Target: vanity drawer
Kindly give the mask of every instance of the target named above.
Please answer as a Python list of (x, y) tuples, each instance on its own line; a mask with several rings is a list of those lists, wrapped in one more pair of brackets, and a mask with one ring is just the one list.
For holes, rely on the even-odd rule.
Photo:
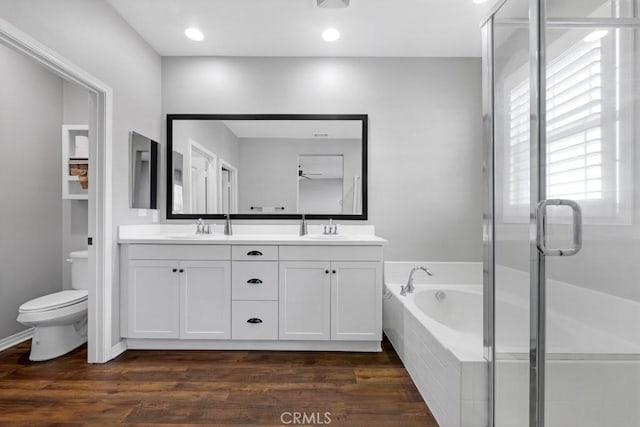
[(278, 340), (278, 301), (233, 301), (232, 306), (232, 339), (237, 340)]
[(318, 245), (296, 246), (284, 245), (280, 247), (279, 255), (280, 260), (287, 261), (323, 261), (327, 260), (336, 261), (382, 261), (383, 257), (383, 251), (382, 246), (353, 246), (349, 245), (331, 246)]
[(168, 244), (153, 245), (139, 244), (130, 244), (127, 249), (127, 255), (128, 259), (154, 259), (177, 260), (229, 260), (231, 255), (230, 245), (206, 245)]
[(240, 260), (263, 261), (278, 261), (278, 246), (252, 245), (234, 245), (232, 248), (232, 260)]
[(237, 262), (232, 262), (232, 298), (235, 300), (270, 300), (277, 301), (278, 297), (278, 262), (270, 261), (265, 262), (247, 261), (239, 261)]

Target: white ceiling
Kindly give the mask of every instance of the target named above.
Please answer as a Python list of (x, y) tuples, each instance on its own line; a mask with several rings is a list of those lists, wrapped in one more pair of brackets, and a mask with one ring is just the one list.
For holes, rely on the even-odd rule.
[(231, 120), (222, 122), (239, 138), (266, 138), (299, 139), (321, 138), (330, 139), (361, 139), (362, 133), (362, 126), (361, 121), (352, 120), (350, 121), (326, 120), (292, 120), (288, 121), (258, 120)]
[[(107, 0), (124, 19), (162, 56), (312, 56), (457, 57), (480, 56), (480, 24), (487, 15), (494, 0), (478, 6), (470, 0), (352, 0), (349, 8), (325, 9), (314, 7), (314, 0)], [(183, 36), (184, 29), (190, 26), (199, 27), (205, 34), (205, 41), (194, 42)], [(321, 39), (321, 32), (328, 27), (334, 27), (340, 31), (341, 37), (337, 42), (328, 43)]]

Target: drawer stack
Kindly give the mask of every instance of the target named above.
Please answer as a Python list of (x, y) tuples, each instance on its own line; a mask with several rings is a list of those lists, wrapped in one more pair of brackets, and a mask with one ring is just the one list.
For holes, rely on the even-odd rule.
[(232, 246), (232, 340), (278, 340), (278, 246), (260, 245), (262, 246)]

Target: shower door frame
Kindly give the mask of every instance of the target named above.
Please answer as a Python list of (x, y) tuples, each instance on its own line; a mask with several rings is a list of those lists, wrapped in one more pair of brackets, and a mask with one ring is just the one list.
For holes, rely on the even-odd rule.
[[(529, 427), (544, 427), (544, 400), (546, 341), (546, 288), (545, 259), (536, 246), (537, 228), (536, 208), (539, 202), (546, 199), (546, 98), (540, 95), (546, 92), (546, 48), (545, 41), (546, 17), (545, 0), (529, 0), (529, 21), (514, 20), (514, 25), (529, 23), (530, 109), (530, 217), (529, 226), (530, 250), (529, 388)], [(494, 8), (482, 27), (483, 41), (483, 120), (485, 205), (483, 223), (483, 234), (484, 342), (484, 353), (488, 363), (488, 418), (490, 427), (495, 426), (495, 231), (494, 155), (495, 151), (494, 130), (494, 90), (493, 35), (494, 15), (510, 0), (501, 0)]]
[[(546, 12), (546, 0), (529, 0), (529, 20), (517, 19), (500, 22), (516, 25), (528, 24), (529, 34), (530, 88), (530, 218), (529, 226), (530, 248), (530, 274), (529, 423), (529, 427), (543, 427), (545, 423), (545, 374), (546, 352), (546, 269), (545, 256), (537, 248), (536, 206), (546, 198), (546, 97), (541, 95), (546, 93), (546, 43), (545, 36), (547, 28), (640, 28), (640, 19), (636, 17), (626, 18), (618, 16), (609, 18), (548, 19)], [(489, 381), (488, 388), (488, 416), (490, 427), (495, 426), (495, 226), (494, 125), (494, 44), (493, 40), (495, 15), (509, 0), (501, 0), (495, 6), (482, 26), (483, 48), (483, 126), (484, 177), (485, 193), (483, 223), (484, 307), (484, 351), (488, 364)]]

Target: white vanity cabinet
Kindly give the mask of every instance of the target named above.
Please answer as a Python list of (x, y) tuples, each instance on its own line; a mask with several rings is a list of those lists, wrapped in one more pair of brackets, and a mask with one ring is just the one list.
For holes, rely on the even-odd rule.
[(331, 339), (330, 326), (331, 287), (330, 262), (304, 261), (280, 261), (280, 267), (279, 292), (280, 296), (279, 303), (279, 338), (285, 340), (327, 340)]
[(331, 340), (361, 341), (382, 340), (382, 267), (380, 262), (331, 262)]
[(180, 296), (180, 281), (177, 262), (166, 260), (129, 260), (126, 273), (127, 278), (125, 291), (127, 307), (127, 324), (122, 324), (121, 336), (136, 338), (178, 338), (180, 334), (180, 308), (178, 303)]
[(279, 315), (280, 319), (280, 339), (306, 340), (381, 341), (382, 334), (382, 248), (371, 246), (331, 246), (305, 247), (287, 246), (280, 249)]
[(121, 309), (125, 315), (121, 317), (121, 336), (129, 338), (204, 339), (229, 339), (231, 335), (231, 275), (230, 250), (229, 246), (146, 245), (127, 245), (121, 250), (122, 268)]
[(361, 243), (343, 241), (335, 244), (319, 243), (297, 236), (286, 239), (241, 239), (234, 236), (189, 243), (166, 239), (141, 238), (120, 245), (120, 330), (128, 348), (151, 349), (190, 349), (379, 351), (382, 334), (382, 255), (384, 240), (374, 237)]

